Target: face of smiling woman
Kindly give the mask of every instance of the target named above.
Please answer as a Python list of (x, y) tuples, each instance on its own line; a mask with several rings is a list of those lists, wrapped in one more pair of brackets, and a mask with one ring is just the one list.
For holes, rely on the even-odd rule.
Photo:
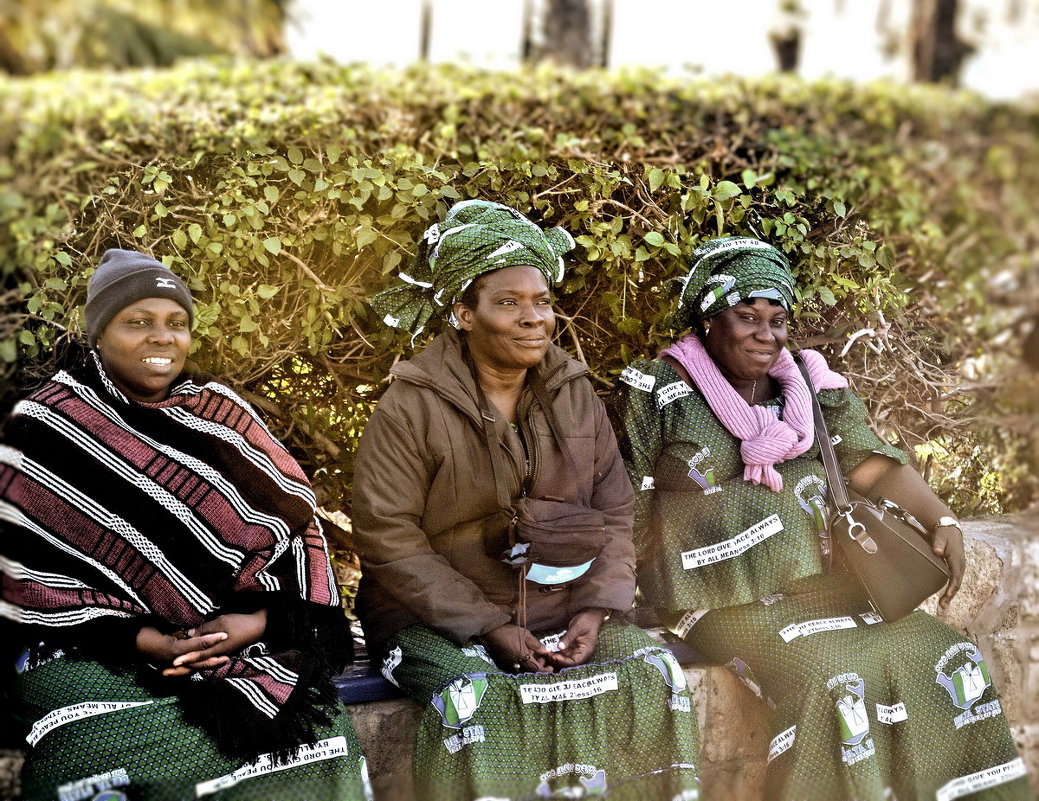
[(755, 381), (763, 377), (775, 362), (787, 341), (787, 312), (782, 306), (767, 299), (757, 298), (750, 302), (741, 302), (712, 317), (708, 322), (710, 329), (703, 339), (706, 350), (733, 386)]
[(168, 398), (171, 384), (182, 371), (191, 343), (188, 312), (176, 302), (167, 298), (148, 298), (130, 304), (115, 315), (98, 338), (96, 346), (106, 371), (113, 381), (129, 398), (141, 402), (156, 402)]
[(549, 289), (544, 275), (535, 267), (520, 265), (500, 269), (480, 277), (475, 309), (458, 302), (455, 307), (455, 314), (467, 336), (470, 353), (478, 364), (505, 372), (528, 369), (541, 361), (548, 349), (555, 326), (555, 321)]

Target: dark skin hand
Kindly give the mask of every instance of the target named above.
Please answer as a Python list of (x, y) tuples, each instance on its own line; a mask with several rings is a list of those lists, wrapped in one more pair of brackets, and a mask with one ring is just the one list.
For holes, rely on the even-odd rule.
[(954, 516), (949, 508), (941, 501), (916, 470), (907, 465), (901, 465), (883, 456), (875, 455), (866, 459), (849, 474), (849, 483), (854, 490), (873, 500), (884, 497), (898, 504), (915, 517), (933, 534), (932, 550), (936, 554), (945, 558), (951, 571), (951, 577), (939, 602), (943, 609), (947, 607), (960, 588), (966, 566), (966, 559), (962, 532), (954, 526), (934, 527), (937, 520), (944, 516)]
[(553, 654), (529, 631), (514, 624), (504, 624), (477, 638), (485, 647), (490, 655), (500, 667), (509, 672), (518, 672), (513, 665), (520, 665), (519, 671), (542, 673), (554, 673), (552, 658)]
[(601, 626), (607, 614), (607, 609), (592, 608), (583, 610), (574, 616), (571, 620), (566, 633), (559, 643), (559, 651), (553, 654), (553, 660), (557, 667), (571, 667), (586, 663), (594, 651)]
[(197, 637), (187, 637), (175, 634), (165, 634), (153, 626), (143, 626), (137, 633), (135, 644), (138, 652), (151, 664), (161, 669), (164, 676), (178, 676), (187, 675), (193, 671), (185, 667), (180, 667), (180, 660), (187, 660), (198, 667), (216, 667), (228, 660), (226, 656), (212, 656), (209, 651), (227, 638), (225, 633), (219, 632)]
[(239, 653), (245, 648), (261, 639), (265, 631), (268, 611), (262, 609), (249, 614), (238, 613), (221, 615), (185, 632), (166, 635), (151, 627), (142, 627), (137, 636), (137, 649), (152, 663), (163, 668), (162, 675), (171, 677), (186, 676), (198, 670), (215, 668), (229, 662), (229, 655)]
[(599, 630), (608, 611), (602, 609), (585, 609), (575, 615), (571, 620), (566, 633), (559, 643), (559, 650), (554, 652), (545, 647), (532, 633), (514, 624), (505, 624), (478, 638), (495, 661), (507, 671), (517, 672), (515, 665), (519, 665), (518, 672), (551, 673), (563, 668), (584, 664), (591, 656), (596, 646)]

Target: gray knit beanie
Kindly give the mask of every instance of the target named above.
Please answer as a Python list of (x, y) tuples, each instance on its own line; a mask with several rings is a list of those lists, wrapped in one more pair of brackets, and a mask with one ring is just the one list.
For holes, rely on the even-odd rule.
[(169, 298), (182, 306), (189, 314), (189, 326), (193, 318), (193, 299), (186, 285), (167, 267), (151, 257), (136, 251), (109, 248), (104, 254), (89, 282), (85, 310), (85, 319), (89, 345), (93, 347), (106, 326), (117, 313), (130, 304), (145, 298)]

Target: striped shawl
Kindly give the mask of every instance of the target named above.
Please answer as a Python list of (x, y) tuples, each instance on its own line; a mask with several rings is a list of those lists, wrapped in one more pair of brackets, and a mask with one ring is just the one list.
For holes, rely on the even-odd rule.
[[(162, 694), (180, 695), (187, 719), (206, 728), (229, 754), (242, 757), (290, 748), (306, 740), (313, 723), (328, 719), (323, 707), (336, 701), (329, 677), (345, 660), (350, 641), (311, 488), (300, 467), (244, 401), (220, 383), (182, 377), (166, 401), (148, 404), (129, 401), (105, 374), (95, 351), (79, 369), (59, 373), (15, 407), (0, 448), (0, 571), (3, 587), (0, 615), (30, 627), (28, 635), (48, 648), (138, 670), (141, 679)], [(198, 671), (190, 679), (164, 678), (135, 658), (134, 637), (143, 624), (169, 632), (188, 629), (222, 613), (253, 611), (268, 608), (266, 637), (218, 668)]]

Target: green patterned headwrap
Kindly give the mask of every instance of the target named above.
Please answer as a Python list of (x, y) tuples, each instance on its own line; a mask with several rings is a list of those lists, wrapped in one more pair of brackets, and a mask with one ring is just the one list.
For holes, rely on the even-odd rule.
[(479, 200), (467, 200), (453, 205), (443, 220), (427, 229), (419, 245), (417, 254), (411, 268), (398, 274), (406, 284), (383, 291), (372, 297), (371, 304), (387, 325), (410, 331), (413, 341), (435, 314), (452, 313), (453, 306), (473, 280), (486, 273), (512, 266), (524, 265), (536, 267), (545, 277), (550, 288), (560, 281), (564, 271), (562, 255), (575, 247), (574, 239), (562, 228), (543, 230), (518, 211), (502, 204)]
[(757, 298), (764, 298), (778, 302), (790, 313), (795, 300), (794, 281), (786, 255), (771, 245), (755, 238), (730, 236), (709, 240), (695, 250), (690, 258), (692, 267), (683, 284), (678, 308), (672, 317), (672, 327), (676, 330), (684, 330), (720, 313), (742, 301)]

